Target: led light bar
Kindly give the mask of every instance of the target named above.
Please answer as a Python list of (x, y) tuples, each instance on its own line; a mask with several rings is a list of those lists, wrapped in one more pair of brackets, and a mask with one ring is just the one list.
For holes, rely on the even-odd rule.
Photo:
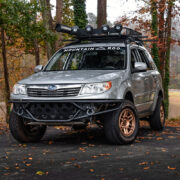
[(103, 32), (104, 33), (108, 33), (110, 29), (109, 25), (103, 25), (101, 28), (101, 29)]
[(93, 32), (93, 27), (89, 25), (87, 25), (85, 29), (87, 33), (92, 34)]
[(110, 40), (108, 41), (130, 40), (128, 41), (133, 42), (137, 41), (141, 42), (143, 41), (142, 39), (148, 37), (142, 36), (142, 34), (132, 29), (124, 27), (120, 24), (117, 24), (113, 27), (112, 28), (107, 25), (107, 24), (102, 26), (101, 28), (94, 29), (92, 26), (88, 25), (87, 25), (85, 29), (82, 29), (77, 26), (72, 27), (72, 28), (61, 24), (57, 24), (56, 27), (56, 31), (59, 32), (67, 33), (71, 35), (74, 35), (76, 39), (80, 41), (84, 40), (97, 41)]
[(72, 33), (73, 35), (77, 35), (79, 28), (78, 26), (75, 26), (71, 28)]
[(72, 29), (72, 28), (61, 24), (57, 24), (55, 28), (57, 32), (70, 33), (71, 33)]
[(115, 31), (119, 33), (121, 32), (123, 28), (121, 24), (116, 24), (114, 27)]

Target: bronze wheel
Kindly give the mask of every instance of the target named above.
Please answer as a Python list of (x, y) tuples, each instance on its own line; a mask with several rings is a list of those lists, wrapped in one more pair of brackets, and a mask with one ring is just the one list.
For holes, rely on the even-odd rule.
[(131, 109), (127, 108), (125, 109), (120, 113), (119, 118), (119, 127), (121, 132), (123, 136), (127, 137), (131, 136), (134, 132), (136, 124), (136, 121), (134, 113)]
[(127, 100), (123, 101), (120, 108), (112, 113), (106, 114), (104, 125), (105, 134), (108, 140), (113, 144), (130, 144), (134, 141), (137, 136), (139, 128), (139, 120), (137, 115), (137, 111), (133, 103)]

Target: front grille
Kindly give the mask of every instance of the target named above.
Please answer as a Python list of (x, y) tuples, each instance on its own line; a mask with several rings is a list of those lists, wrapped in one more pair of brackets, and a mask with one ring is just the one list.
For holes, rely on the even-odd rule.
[(47, 120), (66, 120), (72, 118), (77, 111), (77, 109), (73, 104), (69, 103), (31, 103), (28, 108), (28, 110), (36, 119)]
[(51, 91), (47, 89), (41, 88), (27, 88), (27, 92), (28, 96), (33, 97), (68, 97), (77, 96), (79, 94), (80, 88), (81, 87), (78, 87), (74, 88), (64, 88), (58, 89), (54, 91)]

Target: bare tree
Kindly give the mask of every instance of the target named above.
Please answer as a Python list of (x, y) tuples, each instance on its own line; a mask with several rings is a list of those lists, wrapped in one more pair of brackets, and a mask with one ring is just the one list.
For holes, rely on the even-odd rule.
[(98, 0), (97, 16), (97, 25), (99, 29), (102, 25), (107, 23), (107, 0)]
[(5, 32), (3, 26), (1, 28), (1, 41), (2, 51), (3, 65), (4, 73), (5, 89), (5, 95), (6, 111), (6, 120), (8, 123), (10, 108), (10, 103), (9, 105), (8, 101), (10, 98), (10, 92), (9, 79), (8, 68), (7, 64), (6, 49), (5, 36)]
[[(51, 7), (50, 0), (40, 0), (41, 7), (43, 8), (42, 14), (44, 26), (47, 29), (45, 30), (49, 30), (53, 31), (53, 21), (51, 11)], [(46, 42), (47, 55), (48, 59), (52, 56), (55, 51), (55, 45), (54, 43)]]

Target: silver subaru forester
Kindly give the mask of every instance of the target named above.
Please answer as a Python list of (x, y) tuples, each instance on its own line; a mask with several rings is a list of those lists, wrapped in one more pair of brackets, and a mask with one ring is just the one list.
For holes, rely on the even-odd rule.
[(11, 101), (13, 105), (9, 123), (11, 132), (15, 139), (21, 142), (34, 142), (40, 140), (43, 136), (46, 130), (46, 126), (64, 125), (71, 126), (76, 130), (85, 128), (90, 123), (95, 123), (104, 128), (107, 139), (114, 144), (129, 144), (133, 142), (138, 134), (139, 124), (139, 120), (143, 118), (149, 120), (152, 130), (161, 130), (164, 128), (165, 118), (163, 99), (163, 90), (161, 77), (151, 56), (142, 44), (131, 41), (130, 42), (113, 40), (110, 36), (111, 41), (105, 41), (105, 38), (101, 38), (101, 41), (81, 42), (73, 43), (59, 50), (49, 61), (46, 66), (40, 65), (35, 68), (35, 73), (29, 77), (20, 81), (15, 85), (11, 94)]

